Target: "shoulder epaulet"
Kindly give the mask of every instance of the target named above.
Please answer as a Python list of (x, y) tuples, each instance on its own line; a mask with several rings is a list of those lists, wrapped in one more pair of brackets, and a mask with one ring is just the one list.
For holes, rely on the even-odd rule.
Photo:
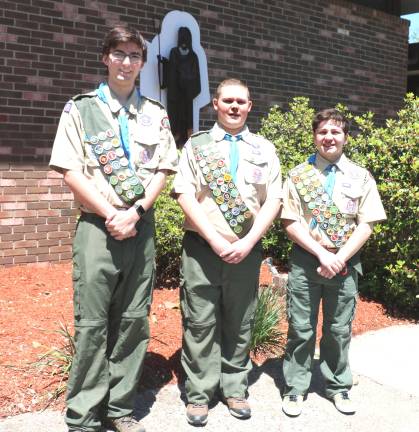
[(144, 95), (141, 95), (141, 97), (150, 102), (156, 105), (157, 105), (162, 108), (165, 109), (164, 105), (160, 102), (157, 100)]
[(211, 131), (207, 130), (209, 131), (200, 131), (196, 132), (191, 135), (191, 138), (193, 138), (203, 134), (209, 133)]
[(77, 101), (82, 99), (86, 97), (92, 97), (96, 96), (95, 90), (91, 92), (82, 94), (75, 95), (75, 96), (71, 98), (73, 101)]

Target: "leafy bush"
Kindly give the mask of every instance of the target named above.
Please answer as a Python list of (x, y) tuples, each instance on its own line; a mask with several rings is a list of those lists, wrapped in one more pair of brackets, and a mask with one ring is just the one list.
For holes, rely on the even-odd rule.
[(157, 273), (157, 286), (169, 286), (178, 284), (179, 268), (180, 263), (181, 245), (183, 234), (183, 213), (176, 200), (169, 196), (172, 186), (170, 181), (158, 198), (155, 205), (156, 229), (156, 251)]
[[(418, 209), (419, 189), (418, 182), (419, 160), (418, 156), (419, 134), (419, 98), (408, 93), (404, 106), (399, 112), (396, 119), (387, 120), (385, 126), (377, 127), (374, 123), (374, 115), (369, 112), (359, 116), (352, 115), (345, 106), (338, 105), (338, 109), (345, 111), (358, 133), (350, 139), (345, 151), (352, 160), (370, 171), (377, 182), (388, 220), (375, 225), (373, 236), (363, 248), (364, 277), (361, 281), (361, 292), (384, 303), (388, 309), (419, 318), (419, 303), (415, 295), (419, 293), (418, 274), (418, 242), (416, 238), (418, 231)], [(281, 161), (284, 178), (292, 167), (304, 161), (314, 150), (311, 131), (311, 121), (314, 111), (309, 105), (309, 99), (300, 97), (294, 99), (288, 112), (281, 112), (278, 107), (272, 108), (267, 118), (263, 119), (260, 133), (274, 143)], [(277, 223), (264, 240), (264, 245), (269, 254), (281, 262), (287, 259), (290, 244), (283, 231)]]
[(278, 290), (270, 286), (259, 289), (259, 296), (254, 318), (250, 348), (254, 354), (263, 353), (270, 353), (279, 354), (283, 346), (282, 333), (279, 329), (279, 323), (285, 308), (285, 303)]

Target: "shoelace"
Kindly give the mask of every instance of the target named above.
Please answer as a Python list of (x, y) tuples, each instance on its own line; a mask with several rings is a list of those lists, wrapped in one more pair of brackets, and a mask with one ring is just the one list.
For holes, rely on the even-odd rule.
[(289, 397), (290, 401), (295, 402), (297, 402), (298, 398), (297, 395), (290, 395)]
[(348, 392), (342, 392), (341, 395), (343, 400), (349, 400), (349, 396)]

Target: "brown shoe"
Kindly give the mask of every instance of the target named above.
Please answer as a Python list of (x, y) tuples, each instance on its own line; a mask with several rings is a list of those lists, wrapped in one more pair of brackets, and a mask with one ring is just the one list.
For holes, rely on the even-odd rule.
[(238, 418), (243, 419), (247, 419), (251, 417), (251, 409), (248, 401), (244, 398), (232, 397), (228, 397), (230, 398), (225, 398), (225, 403), (227, 404), (230, 414)]
[(107, 419), (108, 425), (112, 427), (115, 431), (120, 432), (145, 432), (145, 428), (138, 420), (131, 416), (125, 416), (118, 418), (111, 418)]
[(188, 423), (194, 426), (203, 426), (207, 423), (208, 419), (208, 404), (193, 404), (191, 403), (187, 405), (186, 414), (187, 419)]

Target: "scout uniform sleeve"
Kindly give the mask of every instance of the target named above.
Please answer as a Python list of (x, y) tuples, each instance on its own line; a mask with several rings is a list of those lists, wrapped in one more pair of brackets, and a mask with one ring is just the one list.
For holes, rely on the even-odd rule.
[(173, 183), (173, 193), (177, 194), (186, 193), (194, 195), (196, 191), (197, 179), (197, 173), (194, 166), (194, 157), (191, 151), (191, 142), (192, 141), (188, 140), (183, 149), (180, 157), (179, 164), (178, 172), (175, 176)]
[(171, 132), (169, 120), (167, 116), (166, 111), (162, 109), (161, 111), (160, 132), (160, 140), (159, 140), (161, 148), (160, 158), (158, 168), (158, 170), (168, 170), (172, 172), (176, 172), (178, 168), (178, 155), (175, 141), (173, 136)]
[(298, 195), (292, 182), (288, 176), (284, 184), (283, 193), (283, 204), (282, 211), (279, 218), (296, 221), (300, 221), (304, 213), (301, 205), (301, 201)]
[(272, 149), (272, 156), (271, 160), (273, 161), (269, 174), (267, 186), (267, 195), (266, 199), (282, 199), (283, 195), (282, 184), (281, 172), (280, 163), (275, 151), (273, 144), (269, 143)]
[(83, 134), (79, 112), (73, 101), (69, 101), (65, 106), (60, 118), (49, 164), (51, 168), (61, 173), (65, 170), (73, 170), (83, 172), (84, 166)]
[(369, 172), (367, 172), (366, 177), (366, 181), (363, 187), (364, 192), (361, 197), (358, 210), (357, 217), (357, 223), (368, 223), (381, 221), (386, 219), (386, 215), (381, 201), (375, 181)]

